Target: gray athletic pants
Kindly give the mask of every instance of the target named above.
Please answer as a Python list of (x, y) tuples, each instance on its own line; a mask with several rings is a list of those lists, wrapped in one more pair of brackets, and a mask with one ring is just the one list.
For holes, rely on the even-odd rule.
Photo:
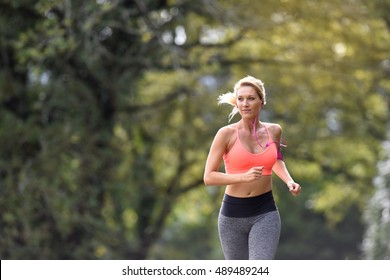
[[(257, 259), (268, 260), (274, 259), (280, 238), (281, 224), (280, 215), (275, 205), (274, 207), (275, 210), (267, 211), (257, 215), (248, 217), (229, 217), (220, 212), (218, 219), (218, 225), (219, 235), (225, 259), (230, 260), (235, 260), (248, 259), (253, 260)], [(272, 203), (267, 201), (266, 205)]]

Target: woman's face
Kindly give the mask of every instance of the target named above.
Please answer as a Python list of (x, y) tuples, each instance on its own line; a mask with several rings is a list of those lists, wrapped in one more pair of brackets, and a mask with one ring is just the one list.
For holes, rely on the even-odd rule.
[(240, 115), (241, 113), (242, 118), (253, 118), (257, 116), (262, 106), (263, 102), (254, 88), (250, 86), (241, 86), (237, 91), (237, 105)]

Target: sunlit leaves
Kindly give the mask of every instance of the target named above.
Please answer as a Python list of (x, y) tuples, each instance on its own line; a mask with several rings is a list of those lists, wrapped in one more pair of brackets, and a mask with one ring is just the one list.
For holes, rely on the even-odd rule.
[[(376, 171), (376, 163), (381, 156), (380, 143), (384, 137), (389, 111), (389, 33), (386, 27), (386, 1), (291, 1), (106, 1), (102, 0), (89, 2), (40, 0), (31, 2), (13, 1), (5, 4), (9, 13), (1, 13), (1, 62), (0, 83), (2, 87), (0, 140), (2, 145), (0, 168), (1, 190), (5, 192), (0, 201), (3, 208), (16, 207), (2, 215), (2, 241), (14, 256), (37, 256), (37, 247), (45, 258), (71, 257), (98, 258), (194, 257), (205, 258), (219, 257), (215, 218), (223, 188), (204, 188), (202, 180), (204, 164), (211, 140), (219, 127), (226, 124), (230, 108), (216, 106), (217, 95), (231, 90), (235, 81), (249, 74), (261, 78), (265, 83), (268, 103), (262, 112), (261, 120), (280, 123), (288, 146), (284, 151), (285, 159), (295, 180), (302, 183), (304, 192), (297, 200), (287, 199), (275, 189), (279, 207), (290, 211), (286, 228), (301, 233), (295, 226), (308, 217), (316, 225), (314, 237), (329, 223), (335, 229), (351, 219), (348, 214), (355, 210), (357, 215), (372, 192), (372, 179)], [(331, 250), (305, 254), (310, 257), (333, 256)], [(51, 250), (53, 246), (66, 242), (66, 249)], [(356, 239), (347, 243), (356, 251)], [(384, 8), (371, 13), (376, 4)]]

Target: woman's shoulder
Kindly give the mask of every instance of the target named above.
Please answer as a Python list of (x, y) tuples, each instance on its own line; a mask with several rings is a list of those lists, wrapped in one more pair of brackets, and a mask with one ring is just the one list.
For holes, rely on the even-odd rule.
[(231, 136), (236, 133), (237, 125), (237, 123), (233, 123), (235, 124), (230, 124), (222, 127), (218, 130), (218, 134), (224, 137), (228, 137)]
[(225, 150), (227, 153), (235, 142), (237, 138), (237, 127), (238, 123), (234, 123), (234, 124), (227, 125), (223, 127), (220, 128), (217, 134), (220, 142), (225, 144)]
[(277, 123), (275, 123), (263, 122), (263, 123), (267, 128), (268, 130), (272, 130), (281, 131), (282, 129), (281, 125)]
[(280, 124), (276, 123), (264, 123), (263, 121), (263, 123), (267, 128), (273, 139), (280, 139), (282, 132), (282, 128)]
[(228, 147), (232, 145), (236, 140), (237, 132), (237, 123), (235, 123), (233, 124), (227, 125), (223, 127), (220, 128), (217, 133), (216, 138), (217, 139), (223, 143)]

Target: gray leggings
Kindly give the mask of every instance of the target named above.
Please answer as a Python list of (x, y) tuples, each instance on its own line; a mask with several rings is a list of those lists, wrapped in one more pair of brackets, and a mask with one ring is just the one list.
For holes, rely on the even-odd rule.
[(274, 259), (279, 241), (281, 228), (281, 222), (278, 210), (276, 210), (249, 217), (227, 217), (220, 213), (218, 219), (218, 225), (219, 235), (225, 259), (230, 260), (235, 260), (248, 259), (253, 260), (257, 259), (268, 260)]

